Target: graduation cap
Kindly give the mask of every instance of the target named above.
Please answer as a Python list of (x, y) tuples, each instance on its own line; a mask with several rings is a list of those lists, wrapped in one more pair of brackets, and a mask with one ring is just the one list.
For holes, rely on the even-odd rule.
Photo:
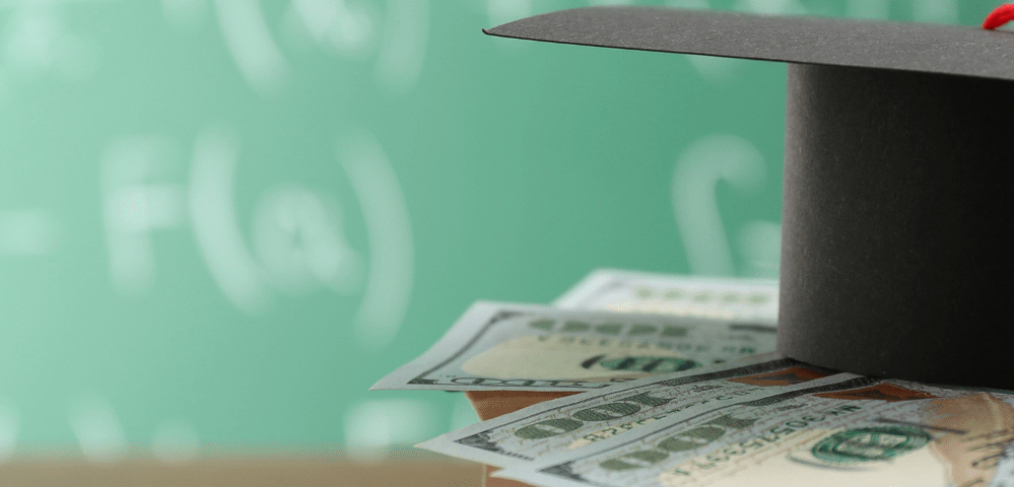
[(779, 333), (780, 353), (816, 365), (857, 373), (931, 382), (1014, 389), (1014, 243), (1007, 233), (1014, 220), (1014, 33), (973, 28), (893, 22), (769, 16), (645, 7), (591, 7), (533, 16), (484, 31), (494, 36), (590, 46), (788, 62)]

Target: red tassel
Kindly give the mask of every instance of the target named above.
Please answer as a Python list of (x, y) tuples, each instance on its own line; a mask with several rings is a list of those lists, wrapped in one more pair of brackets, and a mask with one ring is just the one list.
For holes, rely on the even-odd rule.
[(982, 25), (983, 29), (991, 30), (995, 29), (1005, 24), (1014, 19), (1014, 4), (1005, 4), (998, 7), (988, 15)]

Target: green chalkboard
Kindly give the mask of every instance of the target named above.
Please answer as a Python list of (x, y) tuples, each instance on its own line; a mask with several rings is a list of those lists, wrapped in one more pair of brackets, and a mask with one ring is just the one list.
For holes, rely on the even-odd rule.
[[(479, 29), (540, 12), (590, 4), (586, 1), (161, 0), (157, 1), (9, 1), (0, 6), (0, 454), (79, 449), (98, 461), (149, 450), (170, 461), (221, 448), (334, 448), (363, 456), (425, 439), (475, 419), (463, 397), (446, 393), (366, 392), (372, 382), (430, 346), (476, 298), (547, 303), (596, 266), (698, 274), (774, 277), (777, 273), (785, 68), (778, 64), (538, 44), (485, 37)], [(997, 2), (944, 0), (683, 0), (672, 6), (976, 25)]]

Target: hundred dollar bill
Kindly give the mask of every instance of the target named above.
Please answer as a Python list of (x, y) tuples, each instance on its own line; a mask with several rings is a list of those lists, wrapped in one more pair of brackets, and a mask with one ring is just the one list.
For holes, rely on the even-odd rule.
[(604, 310), (622, 312), (655, 313), (679, 316), (711, 318), (741, 322), (776, 324), (778, 313), (778, 281), (765, 279), (719, 278), (659, 274), (598, 268), (553, 303), (557, 307), (568, 309)]
[(727, 487), (747, 485), (812, 486), (893, 486), (919, 487), (1010, 485), (1009, 457), (1014, 436), (1014, 395), (1008, 392), (948, 389), (904, 381), (861, 377), (846, 378), (834, 384), (820, 384), (755, 400), (725, 406), (692, 416), (681, 415), (574, 452), (556, 454), (529, 465), (513, 467), (496, 475), (547, 487), (605, 487), (694, 486)]
[(580, 448), (629, 432), (634, 429), (676, 415), (697, 414), (725, 404), (774, 395), (835, 373), (772, 354), (765, 354), (724, 364), (709, 366), (689, 371), (645, 378), (596, 391), (546, 402), (456, 431), (422, 443), (416, 447), (501, 467), (534, 461), (548, 454)]
[(775, 350), (776, 331), (773, 327), (724, 321), (623, 313), (564, 310), (543, 306), (480, 302), (473, 305), (439, 342), (418, 358), (380, 380), (372, 389), (571, 391), (593, 390), (655, 374), (675, 372)]

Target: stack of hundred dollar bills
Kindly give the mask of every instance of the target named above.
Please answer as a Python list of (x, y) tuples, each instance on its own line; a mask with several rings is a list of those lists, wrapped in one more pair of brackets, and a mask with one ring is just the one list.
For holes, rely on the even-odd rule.
[(719, 279), (601, 270), (591, 274), (551, 306), (481, 302), (475, 303), (438, 343), (420, 357), (380, 380), (373, 389), (421, 389), (455, 391), (508, 391), (581, 392), (530, 406), (424, 442), (418, 447), (502, 468), (493, 476), (545, 487), (756, 486), (1014, 487), (1014, 392), (950, 387), (840, 373), (775, 355), (778, 282), (765, 280)]

